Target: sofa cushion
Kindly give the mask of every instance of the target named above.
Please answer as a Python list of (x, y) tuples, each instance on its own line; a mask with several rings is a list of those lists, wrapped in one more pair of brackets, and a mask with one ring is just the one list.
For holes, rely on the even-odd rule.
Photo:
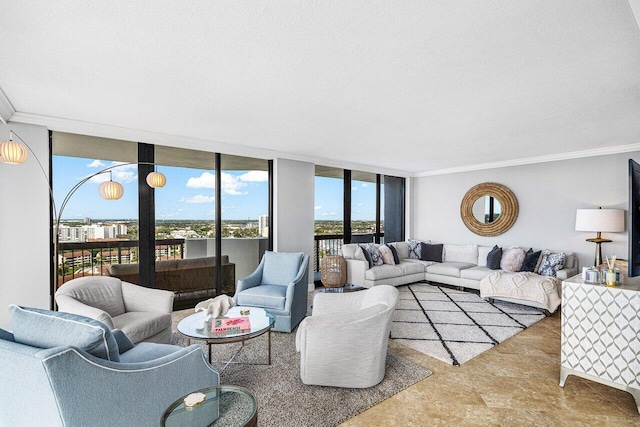
[(121, 330), (134, 344), (142, 341), (170, 327), (172, 321), (170, 313), (148, 312), (128, 312), (119, 316), (113, 317), (113, 321), (116, 328)]
[(390, 245), (394, 246), (397, 252), (399, 259), (408, 259), (409, 257), (409, 247), (407, 242), (395, 242), (390, 244)]
[(426, 272), (432, 274), (438, 274), (453, 277), (460, 277), (460, 271), (469, 268), (475, 267), (476, 265), (471, 263), (455, 262), (445, 262), (441, 263), (435, 263), (426, 267)]
[(435, 262), (433, 261), (429, 261), (410, 259), (403, 259), (400, 264), (405, 263), (417, 264), (422, 266), (423, 271), (426, 270), (427, 266), (435, 264)]
[(500, 263), (500, 268), (505, 271), (512, 272), (517, 272), (521, 269), (525, 256), (525, 251), (518, 247), (511, 247), (503, 251), (502, 257)]
[(66, 345), (75, 347), (100, 358), (112, 361), (119, 361), (119, 352), (117, 343), (110, 329), (103, 323), (87, 317), (68, 313), (11, 305), (10, 307), (13, 335), (15, 342), (46, 349)]
[(409, 256), (407, 256), (411, 259), (421, 259), (421, 252), (422, 242), (414, 240), (409, 240), (408, 243), (408, 252)]
[(466, 269), (460, 270), (460, 277), (462, 278), (474, 280), (481, 280), (494, 272), (494, 271), (485, 266), (476, 266), (478, 267), (473, 267)]
[(489, 253), (493, 248), (489, 246), (479, 246), (478, 249), (478, 261), (477, 265), (481, 267), (483, 267), (487, 265), (487, 257)]
[(478, 264), (478, 245), (459, 245), (445, 244), (444, 247), (444, 261), (462, 262), (467, 263)]
[(365, 280), (378, 280), (399, 277), (403, 275), (403, 270), (400, 266), (383, 264), (379, 266), (375, 266), (365, 271)]
[(236, 295), (237, 298), (236, 305), (241, 306), (261, 307), (267, 309), (277, 309), (282, 310), (285, 306), (287, 286), (271, 285), (262, 285), (246, 289)]
[(492, 270), (496, 270), (500, 269), (500, 263), (502, 256), (502, 248), (499, 248), (496, 244), (487, 256), (487, 262), (486, 266)]
[(404, 262), (404, 261), (397, 265), (397, 267), (401, 268), (404, 276), (414, 274), (419, 274), (425, 272), (426, 264), (430, 265), (434, 263), (432, 262), (416, 260), (412, 260), (413, 262)]
[(421, 255), (420, 259), (424, 261), (428, 261), (441, 262), (443, 261), (443, 244), (435, 244), (421, 243)]

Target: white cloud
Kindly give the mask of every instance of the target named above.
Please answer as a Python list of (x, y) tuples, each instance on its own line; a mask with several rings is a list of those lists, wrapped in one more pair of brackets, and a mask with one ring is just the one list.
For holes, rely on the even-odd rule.
[(87, 167), (92, 168), (96, 168), (101, 167), (103, 168), (107, 165), (101, 161), (96, 159), (97, 160), (94, 160), (90, 163), (87, 166)]
[(318, 205), (314, 207), (315, 210), (319, 210), (322, 209), (322, 205)]
[(181, 201), (187, 203), (199, 204), (204, 203), (212, 203), (216, 200), (214, 196), (200, 195), (196, 195), (190, 197), (182, 198)]
[(239, 176), (240, 181), (247, 182), (267, 182), (268, 180), (268, 175), (267, 171), (261, 171), (253, 170), (255, 171), (250, 171), (244, 174)]
[[(229, 195), (237, 195), (248, 194), (239, 190), (248, 185), (244, 182), (240, 181), (239, 177), (223, 172), (222, 173), (221, 177), (222, 187), (222, 192)], [(198, 177), (192, 177), (188, 179), (186, 186), (189, 188), (203, 189), (201, 188), (214, 189), (215, 187), (215, 174), (208, 172), (204, 172)]]
[(321, 216), (334, 216), (338, 214), (335, 212), (325, 212), (321, 214), (323, 215)]
[(352, 191), (357, 191), (358, 188), (354, 186), (354, 187), (351, 188)]
[[(91, 178), (89, 181), (93, 183), (98, 184), (109, 180), (110, 178), (114, 181), (124, 184), (131, 183), (137, 181), (137, 164), (125, 164), (121, 162), (112, 162), (109, 167), (117, 166), (114, 168), (99, 174)], [(95, 162), (101, 162), (97, 160), (90, 164), (93, 165), (98, 163)], [(100, 165), (104, 167), (104, 164)], [(92, 167), (98, 167), (97, 165)]]
[(365, 182), (364, 182), (360, 185), (363, 187), (367, 187), (369, 184)]
[(208, 188), (212, 189), (215, 188), (215, 174), (208, 172), (204, 172), (198, 177), (192, 177), (188, 179), (186, 186), (189, 188), (198, 188), (196, 189)]

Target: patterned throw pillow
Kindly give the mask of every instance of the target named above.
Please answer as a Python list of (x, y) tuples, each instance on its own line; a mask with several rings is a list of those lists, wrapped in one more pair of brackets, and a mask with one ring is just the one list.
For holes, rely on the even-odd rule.
[(372, 243), (368, 243), (363, 249), (369, 255), (370, 259), (370, 267), (376, 266), (383, 265), (384, 261), (383, 260), (377, 245)]
[(562, 269), (565, 263), (566, 255), (565, 253), (552, 253), (548, 250), (545, 250), (543, 253), (541, 262), (538, 270), (538, 274), (551, 277), (556, 277), (557, 271)]
[(409, 258), (412, 259), (420, 259), (421, 257), (421, 242), (419, 241), (414, 240), (410, 240), (408, 241), (409, 249)]

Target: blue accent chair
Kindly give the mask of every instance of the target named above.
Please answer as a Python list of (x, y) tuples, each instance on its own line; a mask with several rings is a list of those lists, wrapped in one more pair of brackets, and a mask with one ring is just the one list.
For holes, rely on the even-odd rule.
[(190, 392), (219, 384), (219, 374), (206, 362), (201, 346), (195, 345), (185, 348), (172, 345), (145, 342), (135, 345), (119, 330), (111, 330), (102, 322), (79, 315), (11, 305), (10, 309), (12, 317), (12, 332), (0, 329), (0, 426), (157, 426), (164, 411), (171, 403)]
[(244, 306), (261, 307), (274, 316), (276, 320), (273, 330), (283, 332), (291, 332), (307, 314), (308, 287), (308, 272), (309, 256), (303, 253), (287, 253), (266, 251), (258, 267), (252, 274), (238, 281), (234, 298), (235, 305)]

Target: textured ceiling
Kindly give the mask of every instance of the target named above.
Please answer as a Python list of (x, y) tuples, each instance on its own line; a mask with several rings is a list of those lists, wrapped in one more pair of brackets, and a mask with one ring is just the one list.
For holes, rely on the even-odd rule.
[(437, 170), (640, 143), (640, 30), (627, 0), (432, 1), (318, 0), (282, 1), (34, 1), (23, 2), (0, 0), (3, 21), (0, 27), (0, 86), (19, 115), (47, 116), (196, 139), (216, 144), (267, 149), (304, 158), (359, 164), (414, 174)]

